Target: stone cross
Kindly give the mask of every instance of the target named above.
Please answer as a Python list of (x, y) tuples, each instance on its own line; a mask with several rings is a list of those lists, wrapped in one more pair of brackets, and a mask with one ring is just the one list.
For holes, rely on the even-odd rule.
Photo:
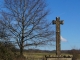
[(60, 56), (61, 52), (60, 49), (61, 51), (60, 42), (60, 24), (63, 24), (63, 20), (61, 21), (60, 22), (60, 17), (56, 17), (56, 21), (53, 20), (52, 23), (55, 24), (56, 24), (56, 55), (59, 56)]

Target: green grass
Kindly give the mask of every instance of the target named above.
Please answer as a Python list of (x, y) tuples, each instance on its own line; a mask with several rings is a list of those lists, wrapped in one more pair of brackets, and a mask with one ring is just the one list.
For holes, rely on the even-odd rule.
[(44, 58), (45, 55), (56, 55), (53, 53), (29, 53), (31, 52), (28, 53), (24, 52), (24, 56), (27, 58), (31, 58), (36, 60), (39, 59)]

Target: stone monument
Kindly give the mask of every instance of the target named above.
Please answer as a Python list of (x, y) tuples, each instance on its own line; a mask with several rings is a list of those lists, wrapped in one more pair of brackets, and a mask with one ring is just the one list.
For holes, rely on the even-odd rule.
[(56, 17), (56, 21), (54, 20), (51, 22), (54, 24), (56, 24), (56, 55), (59, 56), (61, 55), (61, 51), (59, 50), (61, 50), (60, 45), (60, 24), (63, 24), (63, 20), (61, 21), (60, 22), (60, 17)]
[(45, 56), (45, 60), (72, 60), (72, 56), (68, 55), (61, 55), (61, 49), (60, 45), (61, 47), (60, 42), (60, 24), (63, 24), (63, 20), (60, 21), (60, 17), (56, 17), (56, 20), (54, 20), (53, 19), (52, 24), (56, 24), (56, 55), (52, 56), (51, 55), (47, 55)]

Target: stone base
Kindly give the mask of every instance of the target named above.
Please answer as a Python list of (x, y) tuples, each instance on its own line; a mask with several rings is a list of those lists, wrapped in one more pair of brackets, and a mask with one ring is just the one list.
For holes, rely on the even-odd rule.
[(49, 55), (44, 57), (46, 58), (43, 60), (72, 60), (72, 56), (66, 55), (68, 56), (63, 55), (65, 56), (61, 55), (63, 56), (58, 56), (54, 55), (56, 56)]
[(72, 60), (72, 58), (56, 58), (52, 57), (54, 58), (48, 58), (45, 60)]

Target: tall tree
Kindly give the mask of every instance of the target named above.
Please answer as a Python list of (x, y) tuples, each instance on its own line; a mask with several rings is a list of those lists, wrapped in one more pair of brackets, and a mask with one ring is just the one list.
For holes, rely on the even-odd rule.
[(46, 4), (44, 0), (4, 0), (4, 6), (6, 8), (2, 10), (4, 11), (1, 12), (1, 19), (3, 22), (3, 23), (6, 27), (7, 28), (9, 29), (7, 30), (12, 37), (10, 38), (13, 38), (18, 45), (20, 49), (20, 55), (23, 55), (23, 51), (24, 47), (29, 46), (35, 46), (39, 45), (50, 44), (51, 41), (53, 41), (53, 30), (49, 27), (51, 26), (50, 23), (47, 22), (46, 18), (49, 12), (46, 8)]

